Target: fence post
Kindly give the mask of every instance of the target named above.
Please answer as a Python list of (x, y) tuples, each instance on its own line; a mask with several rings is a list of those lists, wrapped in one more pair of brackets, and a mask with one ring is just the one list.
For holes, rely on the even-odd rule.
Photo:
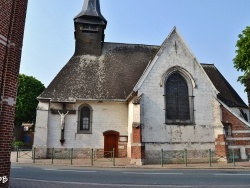
[(209, 151), (209, 163), (210, 167), (212, 167), (211, 162), (211, 149), (209, 149), (208, 153)]
[[(215, 151), (211, 150), (211, 165), (214, 161), (215, 160), (216, 160), (216, 155), (217, 155), (215, 150), (213, 150)], [(215, 159), (214, 158), (215, 156)]]
[(232, 149), (233, 153), (233, 162), (234, 168), (236, 166), (235, 163), (235, 151), (233, 150)]
[(114, 152), (114, 148), (110, 151), (111, 157), (111, 161), (113, 161), (114, 155), (113, 157)]
[(53, 165), (54, 153), (54, 148), (52, 148), (52, 163)]
[(33, 157), (33, 163), (35, 163), (35, 149), (37, 148), (33, 147), (32, 155)]
[(113, 166), (115, 166), (115, 148), (114, 147), (112, 152), (113, 154)]
[(93, 167), (93, 160), (94, 156), (93, 147), (91, 150), (91, 164)]
[(16, 162), (18, 162), (18, 156), (19, 158), (18, 154), (19, 148), (20, 147), (16, 146), (16, 151), (17, 153), (16, 158)]
[(187, 149), (184, 149), (184, 157), (185, 165), (187, 168)]
[(71, 166), (73, 163), (73, 148), (71, 148), (70, 154)]
[(161, 165), (163, 168), (163, 149), (161, 149)]

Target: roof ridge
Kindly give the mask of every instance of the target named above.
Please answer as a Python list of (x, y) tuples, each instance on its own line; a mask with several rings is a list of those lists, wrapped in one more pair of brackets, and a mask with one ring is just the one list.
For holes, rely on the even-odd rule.
[(131, 45), (136, 45), (145, 46), (149, 46), (160, 47), (160, 45), (156, 45), (144, 44), (139, 44), (131, 43), (127, 43), (113, 42), (102, 42), (105, 44), (118, 44)]
[(212, 63), (199, 63), (203, 66), (214, 66), (214, 67), (216, 66)]

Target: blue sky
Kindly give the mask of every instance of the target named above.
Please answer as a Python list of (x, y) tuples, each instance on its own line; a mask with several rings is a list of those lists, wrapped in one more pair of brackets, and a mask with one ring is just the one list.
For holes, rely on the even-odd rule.
[[(246, 103), (248, 101), (242, 85), (237, 80), (238, 76), (242, 74), (234, 68), (232, 60), (235, 55), (235, 46), (238, 36), (245, 27), (250, 24), (250, 0), (152, 0), (100, 0), (102, 14), (107, 19), (108, 23), (105, 33), (106, 36), (105, 41), (110, 42), (161, 45), (172, 29), (175, 25), (197, 58), (200, 63), (210, 63), (214, 64), (239, 94)], [(68, 61), (74, 53), (74, 29), (73, 18), (82, 10), (83, 0), (29, 0), (27, 14), (20, 72), (21, 73), (33, 76), (39, 80), (46, 86), (48, 85), (60, 70)]]

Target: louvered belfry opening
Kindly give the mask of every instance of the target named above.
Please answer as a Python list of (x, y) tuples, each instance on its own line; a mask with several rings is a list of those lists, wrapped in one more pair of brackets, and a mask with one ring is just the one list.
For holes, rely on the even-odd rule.
[(166, 82), (165, 88), (166, 106), (166, 120), (174, 120), (172, 121), (178, 120), (183, 121), (190, 120), (189, 96), (188, 91), (188, 86), (186, 80), (177, 72), (171, 75), (170, 75)]

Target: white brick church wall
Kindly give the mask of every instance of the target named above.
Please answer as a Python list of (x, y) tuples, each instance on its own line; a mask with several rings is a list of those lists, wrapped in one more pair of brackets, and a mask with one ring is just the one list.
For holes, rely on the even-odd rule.
[[(161, 149), (168, 150), (181, 150), (185, 149), (198, 150), (214, 149), (214, 109), (213, 110), (214, 103), (214, 99), (216, 95), (216, 91), (212, 86), (204, 71), (190, 52), (181, 39), (178, 34), (174, 32), (163, 45), (159, 56), (154, 65), (139, 89), (138, 95), (143, 93), (142, 108), (143, 113), (142, 139), (145, 144), (146, 156), (148, 151), (152, 150), (157, 151)], [(196, 84), (196, 88), (193, 88), (194, 102), (194, 110), (195, 125), (170, 125), (165, 123), (164, 85), (161, 88), (160, 83), (162, 75), (172, 67), (177, 66), (184, 68), (184, 69), (191, 74)]]
[[(39, 147), (42, 145), (46, 146), (49, 148), (104, 148), (104, 139), (103, 132), (110, 130), (113, 130), (119, 132), (121, 136), (128, 136), (128, 108), (127, 103), (115, 102), (105, 102), (101, 103), (95, 102), (77, 102), (74, 106), (74, 110), (77, 110), (76, 114), (68, 114), (65, 119), (65, 142), (62, 147), (60, 140), (61, 132), (60, 115), (50, 113), (50, 108), (57, 109), (61, 109), (61, 104), (56, 104), (54, 103), (49, 106), (49, 104), (40, 102), (38, 106), (40, 109), (41, 105), (47, 111), (37, 111), (37, 120), (34, 146)], [(77, 134), (78, 109), (81, 104), (87, 104), (91, 106), (93, 111), (92, 128), (92, 134)]]
[(130, 159), (131, 155), (131, 151), (132, 137), (132, 124), (134, 120), (134, 115), (133, 117), (134, 111), (134, 104), (132, 102), (132, 100), (131, 100), (128, 105), (128, 140), (127, 151), (127, 155)]

